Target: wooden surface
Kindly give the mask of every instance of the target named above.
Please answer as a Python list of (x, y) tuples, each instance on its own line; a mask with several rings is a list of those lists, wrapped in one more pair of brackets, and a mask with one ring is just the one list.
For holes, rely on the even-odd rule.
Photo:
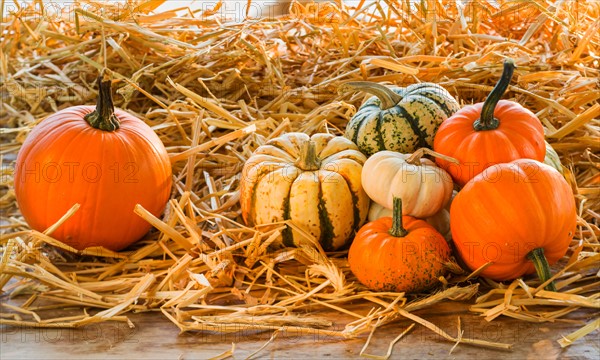
[[(234, 359), (243, 359), (257, 350), (270, 339), (272, 332), (245, 332), (230, 334), (211, 334), (199, 332), (179, 334), (179, 330), (161, 314), (155, 312), (129, 315), (136, 328), (130, 330), (125, 323), (111, 322), (93, 325), (80, 329), (41, 329), (0, 327), (0, 352), (3, 359), (206, 359), (230, 349), (232, 342), (236, 344)], [(499, 351), (459, 344), (450, 355), (453, 344), (419, 325), (395, 345), (391, 359), (571, 359), (600, 359), (600, 332), (596, 331), (565, 349), (561, 349), (556, 340), (579, 328), (594, 317), (592, 312), (574, 312), (569, 318), (572, 322), (542, 323), (526, 323), (508, 318), (499, 318), (490, 323), (468, 311), (468, 304), (449, 302), (416, 313), (435, 324), (454, 337), (457, 333), (457, 317), (460, 316), (465, 337), (513, 344), (513, 351)], [(346, 340), (324, 336), (318, 333), (299, 338), (280, 333), (277, 338), (254, 357), (262, 359), (336, 359), (357, 358), (368, 334), (361, 335), (358, 339)], [(381, 355), (385, 354), (389, 343), (412, 322), (405, 320), (400, 320), (376, 331), (367, 353)], [(351, 319), (325, 312), (318, 315), (333, 321), (337, 330), (341, 330)]]

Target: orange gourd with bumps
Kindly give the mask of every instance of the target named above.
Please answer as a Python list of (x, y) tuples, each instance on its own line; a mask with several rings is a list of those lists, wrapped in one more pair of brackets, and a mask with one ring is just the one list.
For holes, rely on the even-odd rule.
[(438, 277), (444, 274), (444, 263), (448, 261), (450, 256), (450, 250), (443, 236), (430, 225), (424, 221), (408, 216), (402, 216), (402, 201), (398, 198), (394, 198), (393, 217), (384, 217), (366, 224), (358, 232), (349, 250), (348, 259), (351, 270), (361, 283), (375, 291), (418, 292), (429, 288), (438, 281)]

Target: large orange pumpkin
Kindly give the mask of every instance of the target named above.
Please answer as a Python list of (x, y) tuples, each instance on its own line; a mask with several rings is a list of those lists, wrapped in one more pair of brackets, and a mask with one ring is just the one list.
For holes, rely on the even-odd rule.
[(500, 80), (484, 102), (464, 107), (446, 120), (440, 126), (435, 137), (433, 147), (436, 152), (449, 156), (458, 160), (459, 164), (453, 164), (441, 158), (436, 158), (436, 163), (445, 170), (449, 172), (452, 177), (460, 186), (464, 186), (468, 181), (488, 167), (495, 164), (505, 163), (522, 158), (528, 158), (540, 161), (544, 161), (546, 151), (543, 128), (538, 118), (532, 112), (514, 101), (499, 100), (508, 87), (515, 67), (514, 62), (509, 58), (504, 64), (504, 70)]
[(543, 283), (550, 277), (548, 265), (556, 262), (564, 256), (573, 237), (576, 227), (576, 208), (571, 188), (561, 174), (550, 166), (531, 159), (520, 159), (513, 162), (490, 167), (470, 181), (453, 200), (450, 211), (452, 238), (463, 261), (470, 268), (474, 270), (489, 262), (493, 262), (480, 275), (499, 281), (509, 280), (537, 271)]
[(81, 205), (80, 209), (51, 235), (68, 245), (80, 250), (92, 246), (103, 246), (112, 250), (120, 250), (142, 237), (151, 226), (132, 211), (137, 203), (155, 215), (160, 215), (169, 197), (172, 182), (170, 162), (165, 147), (152, 129), (141, 120), (122, 110), (113, 108), (110, 80), (104, 81), (98, 78), (99, 92), (97, 106), (76, 106), (62, 110), (47, 117), (31, 131), (18, 154), (15, 172), (15, 189), (17, 201), (21, 212), (31, 228), (42, 231), (55, 223), (77, 202)]
[(443, 236), (425, 221), (408, 216), (402, 216), (402, 202), (400, 198), (394, 198), (393, 217), (384, 217), (366, 224), (358, 232), (349, 250), (348, 261), (351, 270), (360, 282), (369, 288), (376, 291), (417, 292), (427, 289), (436, 283), (438, 279), (444, 272), (444, 263), (448, 261), (450, 256), (450, 250)]

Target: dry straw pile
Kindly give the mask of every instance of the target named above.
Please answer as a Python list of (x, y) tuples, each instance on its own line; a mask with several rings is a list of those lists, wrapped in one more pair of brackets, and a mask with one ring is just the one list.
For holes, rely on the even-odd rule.
[[(600, 100), (600, 3), (593, 1), (470, 1), (463, 7), (459, 2), (425, 1), (416, 6), (393, 0), (351, 2), (352, 6), (329, 3), (302, 5), (293, 3), (289, 17), (228, 22), (217, 8), (201, 11), (186, 9), (158, 13), (153, 10), (164, 1), (130, 2), (125, 5), (80, 2), (61, 16), (44, 8), (42, 1), (5, 13), (0, 34), (2, 176), (0, 185), (1, 237), (0, 283), (3, 293), (0, 324), (46, 327), (77, 327), (101, 321), (127, 321), (127, 312), (158, 309), (182, 331), (208, 330), (223, 332), (260, 328), (301, 335), (314, 332), (346, 338), (369, 332), (400, 317), (408, 318), (453, 341), (506, 349), (511, 345), (453, 337), (411, 312), (443, 301), (473, 299), (472, 311), (490, 321), (502, 315), (535, 322), (556, 321), (581, 308), (594, 313), (599, 308), (600, 216)], [(452, 271), (435, 292), (417, 298), (399, 293), (372, 293), (359, 284), (348, 269), (345, 251), (325, 254), (314, 240), (299, 248), (274, 251), (268, 249), (286, 224), (250, 229), (239, 220), (238, 190), (241, 168), (254, 149), (268, 139), (289, 131), (341, 133), (364, 95), (340, 96), (335, 89), (344, 81), (365, 79), (402, 85), (426, 81), (439, 82), (463, 103), (482, 101), (498, 78), (504, 56), (515, 58), (518, 68), (508, 95), (536, 113), (546, 128), (547, 139), (560, 154), (578, 206), (578, 230), (567, 257), (554, 270), (559, 293), (545, 291), (535, 278), (499, 284), (465, 273), (455, 264), (448, 264)], [(52, 228), (43, 233), (28, 229), (17, 209), (12, 186), (12, 161), (31, 128), (47, 115), (68, 106), (95, 103), (96, 78), (104, 67), (114, 79), (116, 105), (144, 119), (159, 135), (170, 153), (175, 181), (167, 211), (160, 220), (138, 207), (135, 212), (157, 228), (128, 251), (116, 253), (97, 248), (77, 253), (52, 239)], [(341, 312), (356, 318), (341, 331), (327, 330), (332, 324), (319, 317), (319, 309)], [(44, 319), (44, 311), (80, 307), (81, 316)], [(563, 346), (599, 327), (598, 319), (560, 341)], [(349, 302), (362, 304), (362, 311), (346, 309)]]

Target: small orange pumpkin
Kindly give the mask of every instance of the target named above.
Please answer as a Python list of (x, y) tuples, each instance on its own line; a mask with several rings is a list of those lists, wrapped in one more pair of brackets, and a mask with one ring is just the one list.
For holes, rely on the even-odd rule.
[(358, 232), (349, 250), (348, 259), (350, 269), (362, 284), (375, 291), (418, 292), (428, 289), (437, 282), (439, 277), (444, 274), (444, 263), (448, 261), (450, 256), (450, 250), (443, 236), (425, 221), (408, 216), (402, 216), (402, 202), (400, 198), (394, 198), (393, 216), (381, 218), (366, 224)]
[(440, 125), (434, 140), (433, 147), (436, 152), (457, 159), (459, 164), (453, 164), (442, 158), (436, 158), (436, 163), (450, 174), (457, 184), (462, 186), (489, 166), (502, 163), (506, 163), (521, 158), (528, 158), (544, 162), (546, 151), (543, 128), (538, 118), (532, 112), (514, 101), (499, 100), (508, 87), (515, 68), (514, 62), (509, 59), (504, 62), (504, 70), (500, 79), (485, 101), (471, 106), (466, 106), (447, 119)]
[(141, 120), (122, 110), (113, 108), (110, 81), (98, 78), (99, 92), (96, 106), (74, 106), (50, 115), (33, 129), (22, 146), (17, 156), (14, 182), (17, 201), (21, 212), (32, 229), (43, 231), (60, 219), (75, 203), (82, 205), (75, 214), (54, 231), (53, 237), (79, 250), (94, 246), (102, 246), (115, 251), (120, 250), (142, 237), (150, 228), (150, 224), (134, 213), (135, 204), (140, 204), (157, 217), (163, 211), (170, 194), (172, 179), (170, 161), (164, 145), (152, 129)]
[(531, 159), (521, 159), (508, 163), (490, 167), (470, 181), (453, 200), (450, 212), (452, 237), (461, 258), (470, 269), (475, 270), (487, 263), (493, 262), (482, 271), (481, 275), (497, 281), (511, 280), (536, 271), (543, 283), (550, 277), (549, 266), (564, 256), (574, 235), (577, 220), (575, 203), (570, 186), (559, 172), (550, 166)]

